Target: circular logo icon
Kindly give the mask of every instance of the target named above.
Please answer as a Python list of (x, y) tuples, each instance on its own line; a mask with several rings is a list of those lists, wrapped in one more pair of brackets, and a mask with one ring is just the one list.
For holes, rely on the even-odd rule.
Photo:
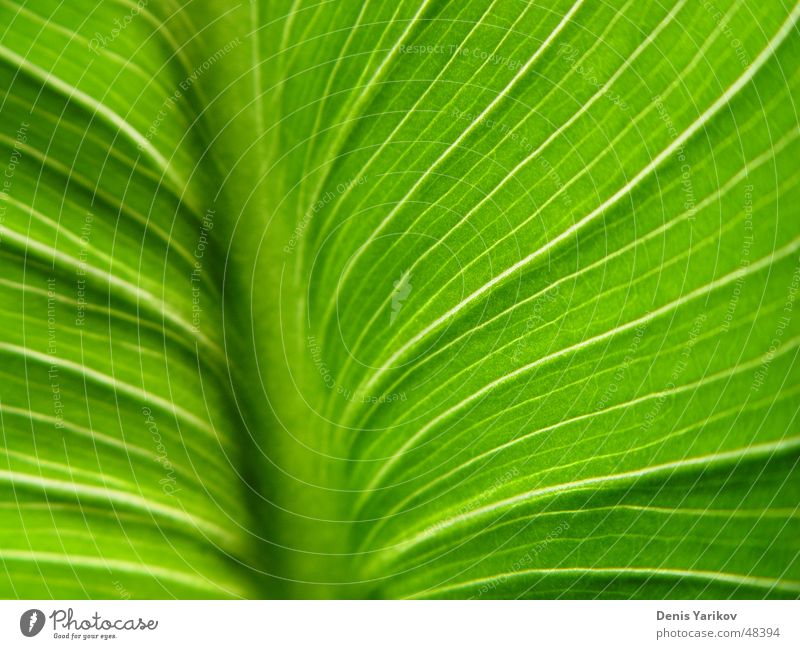
[(27, 637), (32, 637), (37, 635), (42, 629), (45, 623), (45, 615), (41, 610), (35, 609), (30, 609), (22, 614), (20, 621), (20, 629), (23, 635)]

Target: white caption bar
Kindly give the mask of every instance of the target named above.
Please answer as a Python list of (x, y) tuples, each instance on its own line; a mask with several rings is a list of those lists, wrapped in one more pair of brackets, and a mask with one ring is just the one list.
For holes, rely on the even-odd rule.
[(257, 647), (312, 647), (388, 649), (463, 647), (511, 647), (576, 646), (653, 647), (690, 646), (800, 647), (800, 601), (654, 601), (594, 602), (556, 601), (440, 601), (436, 602), (370, 601), (79, 601), (65, 602), (0, 600), (0, 647), (94, 646), (159, 648), (192, 646)]

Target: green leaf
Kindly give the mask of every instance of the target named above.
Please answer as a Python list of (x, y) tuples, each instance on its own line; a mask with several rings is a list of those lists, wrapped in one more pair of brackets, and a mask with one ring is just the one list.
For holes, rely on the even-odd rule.
[(390, 3), (306, 2), (77, 2), (1, 0), (0, 51), (2, 193), (0, 197), (0, 560), (0, 595), (7, 597), (298, 597), (779, 598), (800, 596), (798, 375), (800, 259), (798, 215), (800, 4), (754, 1), (639, 3), (404, 0)]

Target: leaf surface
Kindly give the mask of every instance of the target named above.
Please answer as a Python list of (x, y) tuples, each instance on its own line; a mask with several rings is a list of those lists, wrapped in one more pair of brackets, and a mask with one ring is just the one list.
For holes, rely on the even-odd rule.
[(3, 189), (0, 199), (0, 421), (4, 440), (0, 465), (0, 593), (13, 597), (316, 597), (762, 598), (800, 595), (798, 501), (798, 288), (800, 284), (798, 71), (800, 6), (786, 2), (642, 3), (405, 0), (391, 3), (304, 2), (72, 3), (2, 0), (0, 51)]

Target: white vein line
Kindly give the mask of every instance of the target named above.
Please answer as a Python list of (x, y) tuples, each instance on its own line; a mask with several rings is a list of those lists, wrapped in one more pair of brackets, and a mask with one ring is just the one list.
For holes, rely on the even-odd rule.
[[(548, 322), (532, 330), (527, 331), (495, 348), (479, 359), (459, 369), (457, 373), (440, 382), (425, 395), (425, 400), (436, 400), (436, 396), (439, 392), (452, 393), (451, 383), (459, 384), (460, 377), (468, 374), (494, 356), (501, 360), (508, 360), (507, 351), (522, 343), (528, 338), (533, 339), (538, 336), (552, 323)], [(688, 218), (692, 211), (688, 211), (646, 236), (632, 242), (615, 253), (588, 266), (584, 269), (566, 276), (537, 294), (537, 296), (562, 283), (579, 277), (583, 273), (603, 265), (606, 260), (624, 253), (628, 249), (636, 246), (661, 234), (660, 230), (667, 230)], [(633, 286), (638, 282), (670, 269), (678, 261), (683, 261), (691, 255), (685, 251), (660, 268), (652, 268), (640, 275), (628, 287)], [(711, 244), (718, 244), (719, 235), (729, 232), (733, 228), (729, 223), (718, 231), (694, 242), (695, 246), (693, 250), (700, 251)], [(612, 285), (597, 297), (606, 299), (627, 287), (624, 285)], [(754, 208), (758, 209), (772, 202), (769, 196), (755, 203)], [(410, 416), (406, 413), (396, 420), (398, 424), (409, 421)], [(784, 189), (798, 184), (795, 182), (790, 185), (784, 184)], [(422, 407), (423, 401), (417, 406)], [(795, 177), (800, 179), (800, 173)], [(386, 393), (392, 392), (389, 388)], [(518, 306), (521, 302), (514, 305)]]
[[(640, 245), (657, 237), (684, 221), (693, 213), (699, 214), (704, 208), (718, 200), (760, 166), (774, 159), (779, 152), (800, 136), (800, 128), (795, 128), (768, 150), (750, 161), (721, 187), (698, 203), (694, 211), (687, 210), (643, 236), (634, 239), (623, 247), (574, 272), (559, 279), (552, 284), (518, 302), (514, 303), (496, 315), (463, 333), (425, 358), (422, 362), (427, 363), (453, 346), (463, 339), (474, 335), (482, 329), (501, 319), (520, 307), (539, 298), (557, 287), (606, 264), (611, 260), (621, 256)], [(412, 370), (408, 370), (385, 391), (389, 394)], [(524, 335), (514, 339), (502, 347), (495, 350), (496, 353), (524, 339)], [(359, 427), (365, 423), (369, 415), (365, 414), (359, 422)], [(461, 373), (478, 365), (478, 361), (464, 368)], [(759, 201), (758, 206), (768, 204), (768, 200)], [(674, 183), (681, 182), (679, 178)], [(353, 408), (348, 407), (347, 412)]]
[[(371, 164), (393, 141), (394, 137), (414, 114), (426, 97), (435, 89), (437, 85), (457, 59), (453, 56), (438, 73), (436, 77), (427, 84), (427, 88), (404, 114), (400, 121), (382, 141), (377, 149), (361, 167), (360, 171), (352, 176), (357, 178), (365, 175)], [(467, 43), (477, 30), (484, 25), (483, 20), (498, 0), (493, 0), (478, 20), (473, 25), (469, 32), (461, 40), (462, 45)], [(493, 47), (492, 54), (496, 54), (499, 48), (506, 40), (515, 26), (526, 15), (527, 7), (515, 21), (512, 26), (499, 44)], [(343, 203), (343, 199), (351, 193), (352, 185), (348, 185), (333, 209), (331, 213), (331, 221), (338, 214), (339, 206)], [(471, 75), (469, 81), (472, 81), (489, 62), (489, 56), (486, 60), (482, 63), (476, 72)]]
[[(361, 26), (362, 21), (370, 1), (366, 0), (362, 4), (355, 22), (350, 29), (344, 43), (338, 51), (332, 70), (328, 72), (326, 84), (321, 94), (315, 114), (314, 124), (311, 128), (302, 168), (306, 169), (309, 165), (314, 142), (320, 135), (320, 124), (326, 104), (331, 95), (331, 91), (339, 74), (341, 66), (348, 57), (347, 53), (350, 49), (352, 42)], [(305, 193), (301, 184), (300, 190), (303, 197), (300, 202), (304, 202)], [(263, 127), (258, 133), (264, 133)]]
[(74, 269), (82, 269), (89, 275), (119, 289), (124, 294), (151, 312), (154, 312), (192, 336), (196, 336), (203, 346), (214, 351), (216, 355), (221, 356), (221, 350), (206, 336), (201, 332), (195, 332), (190, 323), (185, 320), (164, 301), (159, 300), (149, 292), (114, 275), (100, 270), (92, 266), (83, 266), (78, 259), (38, 241), (31, 239), (0, 224), (0, 235), (27, 251), (32, 250), (45, 258), (56, 260)]
[[(195, 260), (192, 254), (152, 219), (144, 216), (117, 197), (101, 188), (98, 183), (77, 172), (74, 168), (68, 168), (50, 156), (26, 144), (21, 144), (4, 135), (0, 134), (0, 141), (16, 147), (31, 157), (37, 160), (44, 166), (63, 176), (70, 183), (74, 183), (81, 186), (89, 192), (93, 197), (97, 197), (132, 218), (157, 236), (181, 258), (193, 267)], [(66, 194), (60, 197), (62, 202), (70, 203), (71, 196)], [(194, 213), (190, 204), (180, 202), (190, 213)], [(159, 183), (159, 185), (171, 191), (168, 184)], [(143, 169), (147, 167), (139, 165)]]
[[(562, 134), (576, 121), (587, 112), (591, 107), (632, 64), (646, 47), (650, 45), (667, 26), (684, 5), (687, 0), (680, 0), (673, 9), (655, 28), (596, 93), (566, 122), (559, 127), (541, 144), (537, 148), (521, 161), (496, 185), (487, 193), (439, 240), (423, 252), (412, 264), (409, 273), (417, 268), (425, 259), (442, 245), (447, 238), (463, 224), (509, 182), (515, 179), (516, 173), (534, 159), (556, 138)], [(374, 315), (353, 346), (354, 353), (369, 331), (369, 327), (377, 318), (382, 309), (389, 302), (390, 296), (375, 310)], [(526, 221), (513, 231), (493, 243), (492, 249), (528, 222)], [(414, 223), (418, 222), (431, 208), (426, 208)], [(343, 371), (345, 371), (352, 361), (349, 356)], [(470, 265), (478, 261), (482, 257), (477, 257)], [(321, 325), (324, 329), (325, 320)], [(340, 200), (337, 205), (342, 205)]]
[(403, 345), (383, 364), (383, 368), (377, 371), (362, 390), (369, 393), (371, 388), (399, 357), (434, 330), (505, 279), (531, 263), (574, 235), (619, 201), (699, 130), (741, 91), (793, 30), (800, 13), (800, 5), (796, 5), (791, 15), (782, 25), (778, 32), (745, 72), (723, 94), (675, 140), (634, 177), (614, 194), (595, 209), (543, 246), (511, 266), (482, 286), (442, 315)]
[(4, 57), (42, 83), (53, 88), (66, 95), (68, 98), (91, 112), (101, 115), (104, 119), (123, 133), (147, 155), (177, 187), (185, 187), (185, 182), (177, 175), (171, 167), (168, 160), (157, 151), (150, 141), (120, 115), (91, 96), (57, 77), (6, 47), (0, 44), (0, 56)]
[(420, 5), (394, 46), (387, 55), (381, 62), (354, 102), (352, 109), (348, 111), (349, 115), (355, 114), (360, 106), (370, 94), (377, 82), (394, 59), (396, 58), (398, 50), (398, 44), (403, 43), (411, 31), (416, 25), (429, 4), (431, 0), (424, 0)]
[(232, 540), (231, 533), (215, 524), (188, 513), (184, 510), (162, 504), (128, 492), (80, 484), (75, 482), (42, 477), (13, 471), (0, 470), (0, 482), (10, 483), (16, 487), (24, 486), (78, 498), (86, 497), (96, 501), (105, 502), (111, 501), (121, 505), (151, 514), (157, 514), (165, 518), (201, 529), (218, 539)]
[(615, 504), (603, 506), (566, 510), (549, 510), (540, 512), (536, 516), (549, 517), (569, 515), (579, 516), (592, 514), (599, 511), (613, 512), (620, 510), (625, 510), (667, 515), (683, 515), (687, 516), (731, 519), (736, 518), (762, 518), (760, 517), (783, 519), (787, 518), (794, 519), (800, 518), (800, 510), (796, 508), (748, 509), (703, 508), (683, 507), (671, 507), (651, 505)]
[(287, 49), (287, 47), (292, 26), (298, 13), (298, 7), (300, 3), (300, 0), (292, 0), (292, 4), (287, 15), (283, 18), (285, 18), (282, 31), (280, 45), (280, 53), (283, 55)]
[[(356, 115), (361, 107), (371, 96), (384, 72), (392, 61), (396, 58), (399, 47), (419, 21), (420, 17), (427, 7), (431, 0), (424, 0), (420, 5), (401, 35), (378, 66), (373, 74), (363, 87), (357, 98), (346, 108), (347, 112), (345, 118), (341, 121), (347, 126), (333, 137), (331, 142), (327, 149), (327, 154), (323, 157), (330, 158), (355, 125), (356, 120), (351, 120), (352, 116)], [(328, 173), (323, 173), (319, 182), (312, 192), (313, 197), (319, 196)], [(298, 255), (302, 256), (305, 238), (301, 238)], [(393, 18), (397, 16), (401, 6), (399, 2)], [(359, 82), (363, 76), (362, 72)]]
[(511, 90), (541, 56), (573, 17), (585, 0), (577, 0), (567, 13), (534, 53), (509, 82), (488, 105), (445, 150), (433, 163), (425, 174), (421, 175), (410, 189), (397, 203), (352, 257), (342, 274), (323, 318), (323, 325), (329, 319), (340, 292), (341, 287), (349, 276), (351, 271), (363, 252), (380, 233), (426, 179), (460, 144), (507, 95)]
[(792, 254), (800, 248), (800, 239), (795, 239), (790, 243), (746, 267), (739, 267), (731, 273), (698, 288), (685, 295), (625, 324), (559, 350), (518, 368), (494, 380), (435, 417), (408, 438), (376, 474), (364, 491), (365, 495), (374, 488), (399, 459), (402, 454), (412, 446), (429, 430), (438, 423), (498, 386), (530, 370), (559, 357), (574, 353), (591, 346), (596, 343), (637, 327), (652, 320), (689, 302), (750, 274), (755, 273)]
[(78, 363), (62, 358), (53, 356), (21, 346), (0, 341), (0, 350), (23, 358), (27, 358), (46, 365), (59, 367), (90, 379), (97, 384), (101, 385), (147, 404), (151, 404), (179, 418), (219, 440), (223, 439), (219, 433), (205, 421), (199, 418), (189, 411), (159, 396), (130, 384), (118, 380), (108, 375)]
[[(108, 143), (90, 131), (85, 131), (76, 126), (71, 122), (61, 120), (59, 116), (49, 112), (40, 104), (34, 108), (36, 116), (41, 120), (47, 120), (50, 125), (50, 130), (61, 130), (70, 132), (80, 139), (81, 137), (97, 146), (102, 152), (118, 161), (129, 169), (134, 167), (135, 160), (114, 147), (109, 148)], [(135, 171), (150, 180), (157, 183), (161, 177), (159, 173), (148, 165), (139, 165)], [(3, 98), (7, 104), (15, 104), (20, 110), (26, 110), (31, 115), (32, 106), (14, 95), (9, 95)], [(179, 202), (180, 198), (174, 188), (164, 183), (163, 187)], [(4, 137), (5, 141), (18, 145), (20, 143), (10, 138)], [(187, 205), (187, 210), (191, 207)]]
[(53, 552), (8, 550), (0, 550), (0, 559), (8, 561), (27, 561), (57, 565), (64, 565), (106, 570), (111, 569), (129, 574), (150, 577), (154, 576), (206, 591), (239, 590), (226, 585), (222, 587), (211, 580), (198, 577), (172, 569), (146, 564), (141, 564), (124, 560), (104, 558), (83, 555), (63, 554)]
[[(131, 443), (103, 433), (93, 429), (84, 427), (65, 420), (60, 420), (55, 417), (46, 415), (35, 411), (13, 406), (0, 402), (0, 413), (4, 413), (52, 426), (59, 423), (63, 426), (63, 430), (92, 440), (94, 444), (101, 444), (122, 451), (126, 456), (136, 456), (152, 462), (153, 456), (152, 451)], [(180, 463), (172, 459), (172, 464), (179, 469), (183, 470), (186, 468)], [(207, 459), (216, 459), (216, 456), (208, 456)]]
[[(77, 42), (88, 48), (91, 42), (78, 33), (57, 22), (51, 17), (46, 18), (24, 6), (10, 0), (2, 0), (2, 4), (14, 9), (17, 14), (24, 16), (42, 27), (40, 31), (44, 32), (47, 28), (69, 37), (71, 41)], [(101, 51), (103, 56), (110, 58), (123, 68), (132, 70), (143, 80), (153, 83), (153, 76), (136, 63), (132, 58), (123, 57), (107, 48)], [(155, 80), (155, 84), (165, 96), (172, 93), (163, 86), (159, 80)]]
[[(194, 343), (188, 344), (185, 337), (181, 336), (181, 332), (177, 332), (171, 329), (165, 329), (162, 323), (144, 318), (141, 313), (137, 316), (131, 313), (97, 304), (86, 304), (86, 311), (105, 315), (109, 317), (138, 325), (142, 329), (150, 330), (169, 339), (184, 349), (193, 352), (197, 351)], [(30, 293), (42, 297), (48, 297), (47, 291), (31, 285), (0, 278), (0, 286), (24, 293)], [(78, 304), (77, 300), (71, 299), (61, 294), (57, 294), (55, 298), (58, 302), (74, 306)], [(135, 347), (137, 353), (151, 353), (152, 357), (164, 360), (164, 356), (156, 352)], [(223, 376), (212, 362), (208, 367), (222, 378)], [(120, 343), (127, 346), (129, 343)], [(134, 345), (129, 348), (134, 349)]]
[[(748, 361), (693, 382), (668, 389), (654, 392), (622, 402), (613, 405), (603, 409), (574, 416), (534, 430), (473, 456), (444, 473), (437, 476), (407, 496), (385, 513), (385, 517), (398, 511), (406, 504), (435, 486), (477, 462), (500, 453), (532, 438), (572, 424), (601, 417), (619, 410), (625, 410), (645, 402), (663, 397), (679, 395), (727, 378), (731, 378), (742, 373), (760, 366), (763, 362), (763, 356), (759, 356)], [(774, 358), (779, 358), (800, 346), (800, 336), (788, 341), (776, 351)], [(735, 409), (723, 412), (726, 416)], [(642, 447), (628, 450), (632, 452)]]
[(75, 434), (95, 440), (100, 443), (123, 451), (127, 454), (134, 455), (151, 460), (153, 456), (152, 452), (109, 435), (62, 420), (30, 410), (16, 407), (0, 402), (0, 411), (13, 415), (30, 419), (30, 420), (53, 425), (58, 422), (63, 423), (63, 428)]
[[(654, 445), (663, 444), (670, 440), (683, 436), (694, 430), (704, 430), (707, 426), (717, 423), (734, 416), (734, 424), (743, 413), (753, 413), (765, 407), (771, 408), (774, 404), (792, 399), (799, 391), (795, 390), (782, 395), (778, 398), (767, 397), (755, 402), (750, 402), (750, 407), (744, 409), (740, 406), (734, 406), (718, 412), (701, 422), (694, 422), (659, 439), (655, 439), (630, 451), (643, 450)], [(361, 544), (361, 547), (369, 547), (369, 543), (374, 540), (381, 528), (381, 524), (385, 525), (385, 521), (399, 508), (394, 506), (375, 527)], [(389, 543), (384, 543), (384, 550), (391, 550), (395, 552), (394, 558), (404, 553), (405, 541), (392, 539)], [(578, 464), (586, 464), (595, 459), (619, 456), (618, 452), (602, 456), (585, 458), (579, 462), (574, 462), (566, 466), (573, 467)], [(555, 470), (544, 468), (526, 476), (530, 478), (539, 477)], [(636, 426), (615, 430), (615, 434), (624, 435), (633, 430)], [(541, 515), (550, 515), (549, 510), (532, 514), (520, 518), (535, 518)], [(420, 527), (424, 529), (435, 526), (426, 521)], [(479, 468), (468, 477), (476, 476), (482, 470)], [(596, 435), (587, 439), (599, 439), (603, 435)], [(446, 490), (443, 495), (453, 491), (453, 487)], [(511, 521), (500, 521), (500, 525)], [(420, 489), (417, 493), (422, 493), (425, 489)], [(558, 447), (555, 452), (564, 447)], [(463, 503), (465, 507), (470, 503)], [(428, 501), (422, 505), (432, 502)]]
[[(310, 46), (311, 41), (322, 40), (339, 30), (325, 31), (323, 27), (318, 33), (312, 36), (323, 19), (327, 19), (329, 25), (335, 23), (341, 13), (347, 11), (346, 3), (335, 0), (325, 0), (296, 11), (293, 6), (292, 13), (289, 17), (293, 20), (295, 16), (295, 10), (297, 15), (308, 12), (311, 16), (303, 17), (304, 28), (300, 34), (292, 40), (292, 45), (285, 49), (291, 52), (291, 56), (284, 62), (279, 63), (280, 69), (285, 70), (293, 68), (304, 47)], [(335, 7), (330, 15), (326, 17), (325, 4), (331, 4)], [(279, 21), (287, 17), (286, 16), (276, 19)], [(285, 31), (285, 36), (290, 36)], [(282, 46), (281, 51), (285, 48)]]
[(109, 483), (117, 487), (127, 491), (131, 491), (137, 488), (137, 484), (83, 468), (81, 468), (59, 462), (44, 459), (41, 455), (33, 455), (0, 447), (0, 453), (6, 456), (8, 464), (10, 467), (12, 458), (40, 470), (46, 468), (63, 474), (79, 476), (100, 483)]
[(428, 597), (454, 590), (478, 586), (495, 580), (512, 578), (530, 575), (556, 575), (565, 574), (588, 575), (595, 574), (613, 577), (623, 575), (659, 576), (724, 582), (770, 590), (776, 589), (794, 592), (800, 591), (800, 582), (730, 573), (696, 570), (684, 570), (678, 569), (615, 567), (599, 568), (589, 566), (585, 567), (529, 569), (516, 572), (508, 572), (427, 590), (419, 591), (410, 595), (399, 597), (413, 599), (421, 596)]
[(545, 496), (628, 480), (633, 480), (687, 468), (694, 468), (751, 457), (770, 456), (782, 451), (790, 451), (800, 449), (800, 437), (791, 437), (775, 442), (768, 442), (723, 452), (703, 455), (619, 473), (599, 476), (543, 487), (518, 494), (453, 517), (442, 521), (416, 534), (404, 543), (403, 552), (456, 525), (496, 511), (503, 508), (512, 508), (517, 505)]
[[(591, 161), (584, 168), (579, 174), (575, 174), (543, 203), (529, 216), (491, 244), (487, 249), (464, 266), (461, 272), (465, 272), (478, 263), (493, 250), (524, 228), (576, 182), (599, 162), (607, 152), (613, 149), (613, 145), (617, 142), (646, 115), (653, 109), (655, 104), (651, 104), (629, 122), (627, 126), (615, 136), (614, 140)], [(463, 225), (472, 214), (489, 200), (512, 179), (520, 181), (513, 176), (549, 145), (555, 137), (565, 132), (572, 122), (584, 114), (588, 104), (580, 109), (568, 122), (563, 125), (523, 161), (516, 166), (509, 174), (474, 206), (447, 232), (441, 240), (435, 243), (412, 265), (412, 269), (429, 254), (438, 249), (457, 229)], [(697, 62), (705, 60), (705, 51), (715, 40), (717, 36), (715, 32), (709, 37), (684, 71), (692, 70)], [(668, 94), (683, 81), (685, 77), (677, 76), (661, 95)], [(418, 308), (424, 308), (434, 301), (455, 278), (449, 281), (425, 303)], [(513, 209), (521, 199), (518, 198), (508, 209)], [(589, 136), (585, 135), (577, 145), (584, 143)], [(666, 27), (666, 23), (657, 27), (659, 31)], [(738, 7), (742, 0), (738, 0), (734, 7)], [(429, 212), (429, 206), (422, 214)], [(623, 70), (618, 70), (616, 74), (621, 74)], [(598, 97), (592, 97), (593, 102)], [(633, 60), (626, 61), (626, 65)], [(610, 87), (609, 82), (604, 85)]]
[[(513, 228), (513, 230), (498, 240), (494, 241), (487, 251), (475, 258), (462, 268), (464, 272), (474, 265), (479, 262), (482, 257), (495, 248), (503, 241), (524, 227), (553, 202), (561, 193), (569, 188), (582, 175), (578, 174), (573, 176), (557, 193), (548, 198), (545, 202), (537, 211), (524, 221)], [(429, 249), (417, 260), (412, 265), (412, 269), (418, 265), (419, 261), (423, 259), (431, 252), (439, 247), (457, 228), (461, 226), (476, 209), (485, 201), (483, 200), (468, 212), (457, 224)], [(696, 63), (702, 59), (703, 53), (714, 40), (717, 35), (713, 35), (706, 40), (700, 51), (693, 59), (686, 69), (693, 69)], [(450, 280), (446, 285), (432, 296), (429, 300), (418, 307), (418, 310), (426, 307), (436, 299), (453, 280)], [(683, 78), (677, 77), (662, 94), (671, 92)], [(357, 351), (359, 343), (366, 337), (363, 333), (355, 343), (351, 351), (354, 353)], [(652, 109), (654, 105), (650, 105), (633, 121), (636, 122)], [(631, 123), (615, 139), (615, 143), (631, 127)], [(532, 158), (543, 149), (547, 142), (531, 154), (530, 158)], [(352, 358), (348, 358), (344, 366), (343, 372), (351, 365)], [(505, 178), (495, 189), (500, 189), (512, 175)], [(370, 325), (376, 319), (381, 307), (379, 307), (370, 321)], [(600, 158), (596, 158), (587, 168), (591, 168)], [(489, 200), (494, 192), (491, 192), (485, 196), (485, 200)], [(399, 336), (403, 330), (402, 328), (396, 332), (395, 337)], [(738, 0), (734, 6), (738, 7), (742, 0)], [(512, 174), (516, 172), (520, 165), (513, 170)], [(430, 208), (426, 208), (422, 215), (424, 215)], [(727, 15), (734, 13), (733, 9)], [(419, 221), (421, 217), (418, 217), (415, 223)], [(393, 337), (387, 342), (393, 342)], [(445, 194), (446, 197), (452, 189)], [(365, 332), (368, 329), (369, 325), (365, 328)], [(346, 411), (351, 408), (349, 405)], [(579, 114), (584, 111), (579, 111), (578, 116)], [(566, 129), (566, 125), (562, 128)], [(658, 28), (663, 28), (663, 25)]]
[(6, 194), (0, 194), (0, 202), (6, 202), (58, 233), (58, 236), (63, 237), (74, 244), (80, 247), (92, 252), (92, 256), (100, 259), (109, 264), (109, 266), (114, 265), (118, 268), (131, 276), (137, 275), (126, 263), (115, 260), (104, 252), (84, 239), (77, 235), (68, 227), (63, 225), (59, 222), (55, 221), (26, 203), (17, 200)]

